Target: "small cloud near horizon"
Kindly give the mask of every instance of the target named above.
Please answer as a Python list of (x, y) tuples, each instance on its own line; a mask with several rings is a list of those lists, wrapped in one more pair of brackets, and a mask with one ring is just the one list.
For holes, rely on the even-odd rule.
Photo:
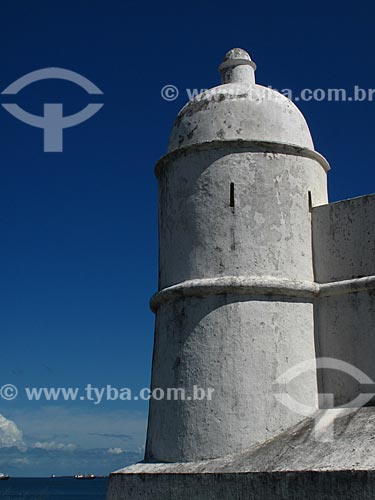
[(37, 442), (32, 445), (32, 448), (48, 450), (56, 450), (69, 451), (73, 451), (77, 449), (76, 445), (71, 443), (67, 444), (61, 443), (57, 443), (53, 441), (51, 442)]
[(121, 448), (117, 447), (118, 448), (110, 448), (106, 451), (108, 451), (108, 453), (116, 455), (122, 454), (126, 452), (127, 451)]

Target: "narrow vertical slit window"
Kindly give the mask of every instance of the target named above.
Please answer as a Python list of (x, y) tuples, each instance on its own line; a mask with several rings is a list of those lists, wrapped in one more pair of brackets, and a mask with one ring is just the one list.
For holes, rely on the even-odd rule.
[(230, 183), (230, 207), (234, 207), (235, 206), (234, 193), (234, 183), (232, 183), (234, 182)]
[(312, 208), (312, 195), (311, 191), (308, 191), (308, 205), (310, 212)]

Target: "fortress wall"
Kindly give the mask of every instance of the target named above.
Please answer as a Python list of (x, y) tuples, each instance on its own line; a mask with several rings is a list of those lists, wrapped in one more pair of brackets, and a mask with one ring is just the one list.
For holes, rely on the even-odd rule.
[(312, 212), (313, 247), (315, 279), (318, 283), (323, 283), (375, 275), (375, 194), (315, 207)]
[[(331, 283), (346, 280), (346, 284), (323, 285), (315, 310), (315, 333), (317, 357), (329, 357), (344, 361), (359, 369), (375, 381), (375, 297), (374, 280), (366, 278), (375, 274), (375, 194), (313, 208), (312, 213), (313, 245), (315, 280), (320, 283)], [(337, 370), (318, 370), (319, 393), (334, 394), (334, 402), (336, 406), (346, 404), (362, 393), (370, 392), (355, 377)]]

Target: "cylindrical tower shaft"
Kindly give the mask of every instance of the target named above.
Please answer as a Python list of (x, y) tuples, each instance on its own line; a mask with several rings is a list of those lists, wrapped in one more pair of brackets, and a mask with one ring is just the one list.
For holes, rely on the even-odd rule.
[[(185, 389), (185, 400), (151, 400), (145, 460), (170, 461), (189, 461), (217, 457), (247, 449), (272, 437), (298, 422), (302, 417), (284, 406), (275, 398), (273, 385), (278, 376), (293, 366), (315, 356), (313, 305), (315, 288), (313, 274), (310, 205), (327, 203), (326, 177), (327, 163), (314, 149), (306, 123), (297, 108), (284, 97), (254, 83), (253, 76), (255, 66), (246, 52), (236, 49), (228, 53), (221, 67), (224, 84), (198, 97), (184, 108), (178, 116), (171, 138), (169, 153), (156, 165), (159, 188), (159, 291), (150, 302), (156, 314), (155, 340), (151, 388)], [(307, 405), (317, 406), (316, 374), (312, 372), (299, 377), (293, 387), (294, 398)]]

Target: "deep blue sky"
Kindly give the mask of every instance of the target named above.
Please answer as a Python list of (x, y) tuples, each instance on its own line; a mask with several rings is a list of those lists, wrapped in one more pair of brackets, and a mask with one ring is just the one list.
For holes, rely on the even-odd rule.
[[(64, 132), (64, 153), (43, 153), (41, 130), (27, 126), (0, 109), (0, 326), (1, 340), (0, 384), (13, 383), (21, 389), (26, 386), (107, 386), (139, 388), (149, 385), (153, 337), (153, 316), (147, 304), (157, 285), (157, 184), (152, 170), (157, 159), (164, 154), (174, 117), (187, 100), (185, 88), (205, 88), (219, 84), (217, 68), (227, 50), (237, 46), (247, 49), (257, 64), (256, 82), (279, 89), (330, 88), (375, 87), (373, 15), (369, 12), (362, 17), (284, 13), (277, 16), (269, 5), (256, 15), (250, 3), (232, 11), (217, 4), (205, 8), (194, 4), (174, 5), (128, 3), (122, 1), (28, 2), (2, 1), (0, 91), (22, 75), (37, 69), (56, 66), (76, 71), (93, 81), (104, 93), (104, 107), (93, 119)], [(132, 460), (143, 444), (148, 404), (137, 402), (110, 402), (94, 407), (88, 403), (29, 403), (22, 396), (13, 402), (0, 401), (0, 413), (23, 430), (24, 449), (0, 448), (0, 469), (18, 475), (69, 473), (79, 470), (84, 456), (91, 458), (86, 467), (98, 473), (108, 472)], [(375, 102), (299, 102), (312, 131), (316, 149), (330, 161), (329, 189), (331, 201), (375, 192), (373, 149)], [(28, 111), (41, 115), (44, 102), (63, 102), (65, 114), (71, 114), (91, 102), (86, 93), (68, 82), (46, 81), (29, 86), (14, 99)], [(176, 84), (181, 94), (173, 103), (162, 100), (160, 90), (165, 84)], [(14, 427), (0, 433), (0, 446), (5, 446), (5, 432), (14, 433)], [(14, 442), (21, 448), (19, 437)]]

